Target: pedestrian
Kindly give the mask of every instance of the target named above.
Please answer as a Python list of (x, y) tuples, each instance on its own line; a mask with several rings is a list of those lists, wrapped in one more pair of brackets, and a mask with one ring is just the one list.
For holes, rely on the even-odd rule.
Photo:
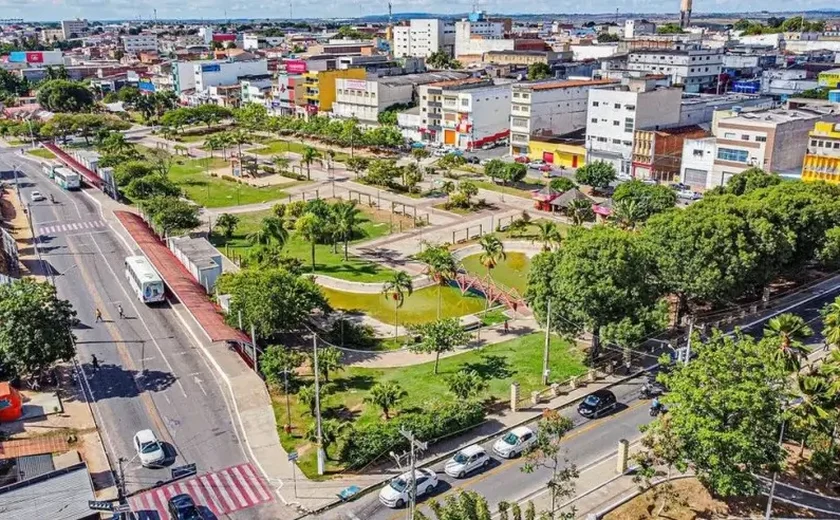
[(125, 315), (124, 316), (124, 311), (120, 303), (119, 305), (118, 303), (117, 308), (119, 316), (120, 319), (124, 319)]
[(95, 310), (95, 322), (101, 322), (103, 321), (101, 312), (97, 307)]
[(827, 352), (829, 351), (830, 345), (828, 341), (826, 340), (824, 340), (824, 342), (823, 351)]
[(91, 362), (93, 369), (93, 371), (96, 372), (99, 370), (99, 362), (95, 354), (93, 355), (92, 356)]
[(509, 323), (507, 319), (505, 319), (504, 322), (504, 332), (506, 335), (509, 331)]

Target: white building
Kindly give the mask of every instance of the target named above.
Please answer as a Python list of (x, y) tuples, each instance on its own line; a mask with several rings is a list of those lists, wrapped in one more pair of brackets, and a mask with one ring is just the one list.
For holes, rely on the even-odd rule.
[(512, 155), (528, 155), (530, 138), (559, 136), (587, 127), (588, 93), (591, 88), (608, 88), (617, 86), (619, 82), (611, 80), (593, 80), (583, 81), (567, 80), (559, 81), (548, 81), (521, 83), (512, 85), (510, 124), (510, 146)]
[(397, 113), (397, 123), (404, 138), (409, 141), (414, 142), (420, 142), (423, 138), (420, 129), (422, 125), (422, 118), (420, 112), (420, 107), (417, 106), (401, 112)]
[(704, 190), (710, 187), (708, 185), (713, 170), (716, 153), (716, 137), (708, 137), (700, 139), (684, 139), (683, 146), (680, 181), (696, 190)]
[(631, 39), (638, 36), (655, 34), (656, 30), (656, 27), (654, 23), (643, 20), (634, 20), (630, 19), (625, 21), (623, 35), (625, 39)]
[(469, 19), (462, 20), (455, 23), (455, 31), (454, 54), (455, 58), (462, 56), (482, 56), (485, 52), (507, 50), (514, 50), (514, 39), (504, 40), (504, 24), (499, 21), (487, 21), (481, 13), (472, 13)]
[(443, 71), (434, 73), (413, 74), (365, 80), (336, 78), (336, 98), (332, 109), (334, 117), (349, 118), (356, 118), (363, 122), (376, 124), (379, 114), (395, 104), (411, 104), (417, 99), (417, 88), (421, 85), (443, 81), (454, 80), (466, 78), (468, 74), (457, 72)]
[(630, 175), (631, 170), (634, 133), (636, 129), (655, 129), (679, 125), (682, 88), (655, 88), (655, 80), (629, 79), (627, 85), (615, 90), (603, 88), (589, 90), (586, 133), (587, 163), (600, 160), (613, 164), (617, 172)]
[(408, 57), (427, 57), (436, 52), (443, 51), (452, 56), (455, 39), (455, 25), (439, 19), (411, 19), (408, 26), (395, 26), (393, 30), (394, 44), (393, 51), (395, 58)]
[(511, 83), (505, 82), (495, 83), (489, 78), (469, 78), (467, 79), (434, 83), (420, 87), (420, 100), (421, 132), (423, 141), (467, 150), (479, 147), (484, 144), (501, 140), (509, 136), (509, 123), (511, 95)]
[(136, 54), (143, 51), (158, 51), (158, 43), (157, 36), (153, 34), (139, 34), (137, 35), (126, 35), (121, 37), (123, 47), (126, 53), (131, 54)]
[(249, 103), (256, 103), (271, 108), (273, 81), (269, 75), (264, 77), (241, 79), (240, 82), (241, 101), (243, 105)]
[(668, 49), (634, 50), (629, 53), (627, 63), (628, 69), (670, 75), (674, 84), (683, 85), (686, 92), (699, 92), (709, 87), (716, 85), (722, 69), (723, 49), (714, 49), (691, 46), (684, 48)]
[(774, 107), (776, 102), (770, 97), (762, 97), (754, 95), (732, 93), (723, 95), (705, 94), (684, 94), (681, 104), (679, 126), (700, 125), (712, 122), (715, 111), (734, 109), (744, 111), (766, 110)]
[(272, 47), (276, 47), (280, 45), (285, 41), (285, 37), (266, 36), (257, 34), (245, 34), (243, 37), (242, 48), (245, 50), (254, 50)]
[(761, 93), (767, 95), (792, 96), (806, 90), (817, 88), (820, 85), (816, 79), (810, 79), (807, 77), (808, 73), (805, 69), (775, 69), (763, 71), (761, 77)]
[(69, 39), (72, 37), (79, 37), (86, 33), (88, 28), (88, 21), (85, 19), (78, 19), (74, 20), (66, 20), (61, 22), (61, 28), (65, 39)]
[(204, 91), (211, 86), (235, 84), (239, 82), (239, 78), (245, 76), (260, 76), (269, 74), (267, 64), (267, 60), (263, 59), (255, 60), (233, 61), (221, 61), (201, 62), (193, 64), (193, 70), (195, 86), (196, 91)]

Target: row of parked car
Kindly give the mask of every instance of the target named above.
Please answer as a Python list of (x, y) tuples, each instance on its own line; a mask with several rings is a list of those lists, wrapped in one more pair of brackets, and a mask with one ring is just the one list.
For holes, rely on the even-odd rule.
[[(444, 471), (448, 476), (461, 479), (475, 472), (487, 469), (493, 460), (483, 447), (474, 444), (460, 450), (444, 464)], [(504, 459), (512, 459), (525, 453), (532, 448), (537, 441), (537, 434), (530, 426), (520, 426), (511, 430), (505, 435), (496, 440), (492, 447), (492, 453)], [(589, 419), (598, 418), (614, 410), (618, 403), (615, 395), (610, 390), (602, 389), (594, 392), (583, 399), (578, 407), (578, 413)], [(411, 472), (406, 472), (393, 479), (380, 491), (379, 498), (381, 503), (392, 508), (401, 508), (408, 503), (411, 484)], [(418, 498), (432, 493), (440, 483), (435, 470), (425, 468), (415, 470), (414, 476), (416, 489), (416, 494)]]

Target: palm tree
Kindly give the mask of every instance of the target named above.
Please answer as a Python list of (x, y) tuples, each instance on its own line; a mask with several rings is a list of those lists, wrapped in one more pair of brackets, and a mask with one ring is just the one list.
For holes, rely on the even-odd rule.
[(237, 130), (229, 133), (228, 134), (231, 144), (237, 144), (238, 156), (241, 162), (242, 155), (241, 145), (246, 144), (251, 143), (251, 140), (247, 133), (241, 130)]
[(501, 261), (506, 260), (506, 255), (504, 245), (500, 239), (494, 235), (485, 235), (480, 238), (478, 244), (482, 250), (482, 252), (479, 257), (479, 261), (487, 270), (488, 277), (493, 269)]
[[(326, 419), (321, 422), (321, 446), (326, 454), (330, 445), (334, 445), (340, 439), (347, 428), (348, 423), (335, 419)], [(317, 423), (313, 423), (306, 433), (306, 439), (312, 442), (317, 442), (318, 438), (317, 431)]]
[(550, 221), (536, 221), (538, 237), (537, 238), (542, 244), (542, 250), (546, 252), (551, 250), (554, 245), (559, 245), (562, 239), (559, 230), (554, 222)]
[(222, 136), (225, 134), (217, 134), (209, 136), (205, 139), (203, 147), (210, 150), (210, 158), (213, 159), (213, 152), (216, 150), (220, 150), (228, 146), (223, 141)]
[(287, 258), (283, 251), (282, 247), (277, 244), (272, 243), (267, 245), (262, 245), (251, 249), (248, 258), (248, 267), (253, 266), (261, 268), (274, 268), (283, 265)]
[(474, 370), (470, 370), (462, 369), (449, 378), (447, 382), (450, 391), (460, 400), (465, 400), (478, 396), (487, 386), (487, 382)]
[(314, 148), (310, 146), (306, 146), (303, 150), (301, 156), (301, 162), (306, 165), (307, 173), (307, 180), (311, 180), (310, 169), (312, 162), (320, 156), (319, 152)]
[[(329, 383), (329, 374), (336, 371), (345, 370), (341, 362), (343, 355), (342, 351), (334, 347), (319, 348), (318, 357), (318, 363), (319, 375), (323, 378), (325, 383)], [(314, 369), (314, 359), (313, 354), (309, 354), (311, 364)]]
[(342, 239), (344, 243), (344, 258), (347, 262), (349, 258), (348, 250), (350, 240), (358, 228), (360, 211), (356, 206), (355, 201), (339, 201), (333, 205), (331, 209), (333, 218), (334, 230)]
[[(833, 410), (836, 404), (831, 397), (831, 385), (828, 378), (822, 374), (810, 374), (798, 373), (796, 377), (796, 395), (798, 399), (798, 405), (789, 409), (800, 430), (804, 432), (822, 430), (830, 430), (830, 424)], [(803, 434), (800, 443), (800, 457), (804, 452), (807, 435)]]
[(223, 213), (216, 219), (216, 227), (222, 230), (222, 233), (226, 241), (229, 241), (233, 234), (239, 222), (239, 217), (233, 214), (227, 213)]
[(382, 294), (389, 297), (394, 301), (395, 317), (395, 339), (398, 335), (398, 310), (404, 304), (405, 298), (413, 293), (413, 282), (410, 276), (406, 273), (402, 271), (394, 271), (391, 279), (384, 284)]
[(836, 347), (840, 347), (840, 298), (838, 298), (826, 305), (821, 311), (823, 322), (823, 333), (825, 342), (829, 345)]
[(782, 360), (789, 371), (799, 371), (801, 364), (801, 359), (807, 356), (808, 351), (801, 342), (814, 333), (802, 317), (790, 313), (786, 313), (770, 319), (764, 331), (764, 338), (773, 338), (778, 344), (777, 356)]
[(417, 259), (425, 263), (428, 276), (435, 281), (438, 287), (438, 296), (437, 319), (441, 319), (442, 295), (442, 287), (447, 284), (456, 277), (458, 269), (457, 263), (454, 256), (445, 245), (427, 245), (423, 251), (417, 255)]
[(286, 242), (288, 238), (288, 233), (281, 218), (274, 216), (263, 217), (259, 228), (247, 237), (248, 241), (253, 245), (261, 244), (266, 245), (272, 243), (276, 243), (282, 247)]
[(279, 172), (284, 172), (288, 171), (291, 162), (288, 158), (278, 155), (274, 155), (276, 156), (272, 156), (271, 161), (276, 167)]
[(641, 207), (635, 200), (627, 199), (623, 199), (614, 203), (610, 220), (619, 228), (627, 230), (635, 230), (640, 222), (643, 218), (643, 211)]
[(370, 395), (364, 398), (365, 402), (373, 404), (381, 408), (386, 420), (390, 419), (390, 410), (399, 403), (400, 400), (407, 395), (399, 384), (393, 381), (386, 381), (378, 383), (371, 388)]
[(102, 140), (99, 147), (101, 151), (111, 155), (127, 155), (136, 150), (133, 144), (127, 141), (124, 134), (117, 132), (111, 132), (106, 138)]
[(310, 242), (311, 248), (311, 262), (312, 270), (315, 271), (315, 248), (316, 242), (323, 232), (324, 224), (321, 218), (312, 213), (306, 213), (297, 220), (295, 224), (296, 232), (302, 236), (306, 240)]
[(592, 203), (588, 200), (584, 199), (573, 199), (568, 205), (566, 209), (567, 215), (572, 221), (573, 225), (580, 226), (584, 222), (591, 219), (593, 213), (591, 207)]

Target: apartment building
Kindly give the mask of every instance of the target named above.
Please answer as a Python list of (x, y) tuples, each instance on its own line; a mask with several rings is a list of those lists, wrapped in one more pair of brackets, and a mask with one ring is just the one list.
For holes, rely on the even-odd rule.
[(315, 71), (309, 71), (303, 74), (305, 88), (301, 99), (297, 100), (299, 107), (304, 115), (312, 115), (331, 111), (336, 98), (336, 80), (343, 79), (362, 80), (366, 79), (366, 70), (361, 68), (354, 68), (350, 69)]
[(420, 131), (425, 142), (455, 147), (464, 150), (469, 150), (491, 142), (496, 142), (509, 136), (509, 123), (511, 92), (511, 83), (507, 82), (496, 83), (490, 78), (469, 78), (461, 80), (448, 81), (429, 84), (420, 87), (420, 112), (422, 124)]
[(126, 35), (121, 37), (123, 48), (126, 53), (135, 55), (143, 51), (158, 51), (158, 40), (156, 35), (152, 34), (139, 34), (137, 35)]
[(708, 137), (711, 133), (696, 125), (677, 127), (664, 130), (636, 130), (634, 134), (631, 176), (636, 179), (651, 179), (661, 182), (673, 182), (680, 177), (681, 169), (681, 162), (685, 139), (696, 139)]
[(431, 73), (414, 74), (361, 80), (340, 78), (336, 80), (336, 98), (332, 109), (334, 117), (349, 118), (356, 118), (365, 123), (376, 123), (380, 113), (394, 105), (401, 104), (412, 104), (416, 102), (419, 86), (435, 82), (456, 80), (467, 78), (469, 74), (451, 71), (442, 71)]
[(483, 62), (497, 65), (509, 65), (523, 67), (527, 67), (536, 63), (543, 63), (549, 65), (566, 57), (567, 59), (571, 57), (571, 50), (567, 53), (560, 53), (552, 51), (526, 50), (503, 50), (499, 51), (490, 51), (483, 54), (482, 59)]
[(631, 19), (625, 21), (623, 32), (624, 39), (630, 39), (645, 35), (650, 35), (655, 34), (656, 30), (655, 24), (646, 20), (635, 20)]
[(275, 37), (256, 34), (245, 34), (243, 37), (243, 44), (242, 48), (245, 50), (255, 50), (279, 46), (285, 42), (285, 37)]
[(239, 79), (241, 102), (242, 104), (255, 103), (268, 107), (271, 105), (273, 88), (273, 82), (270, 75), (262, 76), (247, 76)]
[(803, 164), (802, 181), (824, 181), (835, 184), (840, 184), (840, 124), (828, 122), (817, 122), (809, 135), (809, 140)]
[(627, 66), (629, 70), (645, 71), (670, 75), (674, 84), (683, 85), (685, 92), (699, 92), (715, 86), (721, 73), (723, 60), (723, 49), (704, 48), (696, 45), (678, 45), (673, 49), (632, 50), (628, 55)]
[(305, 92), (305, 83), (304, 76), (300, 74), (282, 74), (278, 76), (272, 92), (272, 99), (270, 107), (270, 111), (276, 115), (294, 115), (297, 111), (297, 104), (296, 99), (302, 99)]
[(678, 126), (680, 119), (680, 109), (682, 97), (682, 88), (656, 88), (656, 81), (652, 79), (631, 79), (627, 80), (627, 84), (615, 89), (590, 88), (588, 92), (588, 106), (586, 130), (587, 163), (603, 161), (613, 164), (617, 172), (626, 175), (631, 175), (634, 133), (638, 129), (657, 129)]
[(588, 96), (591, 88), (613, 88), (619, 85), (618, 81), (608, 80), (589, 80), (577, 81), (571, 80), (555, 81), (546, 81), (521, 83), (512, 85), (511, 98), (510, 127), (510, 154), (515, 155), (530, 155), (530, 139), (540, 137), (561, 136), (587, 127)]
[(455, 24), (439, 19), (411, 19), (407, 25), (395, 26), (393, 30), (393, 53), (396, 58), (407, 57), (427, 57), (436, 52), (443, 51), (452, 56), (453, 52), (455, 39)]
[(515, 42), (511, 39), (504, 39), (505, 33), (505, 22), (486, 19), (483, 13), (471, 13), (468, 18), (455, 23), (455, 30), (454, 53), (455, 58), (481, 57), (487, 52), (493, 51), (514, 50)]
[(192, 64), (192, 70), (195, 90), (199, 92), (207, 90), (210, 86), (227, 85), (239, 83), (239, 78), (246, 76), (262, 76), (268, 74), (267, 60), (263, 59), (255, 60), (231, 61), (220, 61), (200, 62)]
[(39, 31), (39, 40), (44, 43), (48, 44), (56, 42), (65, 40), (64, 33), (63, 29), (57, 28), (54, 29), (46, 28)]
[(61, 29), (65, 40), (75, 37), (79, 37), (85, 34), (88, 29), (88, 21), (85, 19), (77, 19), (75, 20), (69, 20), (61, 21)]

